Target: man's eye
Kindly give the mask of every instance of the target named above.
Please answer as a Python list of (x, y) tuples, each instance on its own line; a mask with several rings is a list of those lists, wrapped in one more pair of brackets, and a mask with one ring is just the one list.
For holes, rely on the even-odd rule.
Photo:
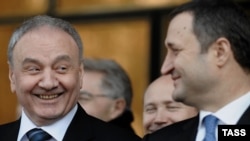
[(175, 111), (179, 109), (179, 107), (177, 106), (167, 106), (167, 109), (170, 111)]
[(80, 95), (80, 99), (87, 101), (89, 101), (93, 99), (93, 95), (90, 93), (84, 91), (83, 93), (81, 90)]
[(39, 71), (39, 69), (37, 68), (32, 67), (31, 69), (30, 67), (28, 71)]
[(63, 66), (59, 66), (57, 69), (58, 72), (63, 73), (67, 72), (68, 68), (67, 70), (67, 67)]
[(82, 100), (89, 101), (93, 98), (90, 97), (81, 97)]
[(148, 108), (146, 108), (145, 111), (147, 113), (154, 113), (156, 110), (156, 108), (152, 107)]
[(33, 74), (36, 73), (40, 72), (40, 68), (36, 67), (29, 67), (25, 69), (26, 71)]

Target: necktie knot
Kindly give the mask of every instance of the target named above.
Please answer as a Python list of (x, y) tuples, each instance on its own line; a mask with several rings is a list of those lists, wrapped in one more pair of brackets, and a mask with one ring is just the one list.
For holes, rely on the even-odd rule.
[(209, 115), (205, 117), (203, 121), (204, 123), (206, 134), (205, 132), (205, 137), (203, 141), (216, 141), (215, 132), (216, 127), (218, 123), (218, 118), (212, 115)]
[(28, 137), (29, 141), (44, 141), (48, 140), (52, 138), (52, 136), (48, 134), (48, 133), (43, 130), (38, 128), (35, 128), (31, 130), (26, 133), (27, 137)]

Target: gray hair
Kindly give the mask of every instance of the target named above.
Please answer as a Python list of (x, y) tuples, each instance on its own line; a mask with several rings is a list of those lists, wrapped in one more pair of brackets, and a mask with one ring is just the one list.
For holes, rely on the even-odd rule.
[(84, 70), (87, 72), (88, 71), (95, 72), (99, 72), (105, 75), (102, 81), (102, 87), (105, 92), (105, 96), (106, 95), (114, 99), (120, 98), (124, 98), (126, 102), (126, 107), (129, 111), (131, 109), (132, 95), (133, 95), (131, 83), (130, 79), (128, 75), (124, 69), (116, 62), (114, 60), (106, 59), (89, 59), (85, 58), (83, 61)]
[(34, 17), (33, 17), (23, 22), (20, 27), (17, 28), (12, 35), (9, 42), (8, 49), (8, 61), (12, 67), (13, 65), (13, 51), (16, 44), (20, 39), (20, 38), (28, 32), (36, 28), (47, 25), (61, 29), (67, 33), (72, 36), (72, 37), (75, 41), (78, 47), (79, 51), (79, 60), (81, 60), (82, 59), (83, 47), (81, 39), (79, 35), (72, 25), (68, 22), (58, 18), (54, 18), (46, 15), (39, 15)]

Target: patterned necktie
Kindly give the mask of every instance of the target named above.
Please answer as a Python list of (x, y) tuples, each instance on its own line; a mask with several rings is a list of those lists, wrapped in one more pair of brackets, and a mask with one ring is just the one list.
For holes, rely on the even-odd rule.
[(52, 138), (53, 137), (46, 132), (41, 129), (35, 128), (26, 133), (27, 137), (28, 137), (29, 141), (44, 141), (48, 140)]
[(203, 121), (204, 122), (205, 130), (206, 130), (205, 137), (203, 141), (216, 141), (215, 132), (218, 121), (218, 118), (212, 115), (209, 115), (205, 117)]

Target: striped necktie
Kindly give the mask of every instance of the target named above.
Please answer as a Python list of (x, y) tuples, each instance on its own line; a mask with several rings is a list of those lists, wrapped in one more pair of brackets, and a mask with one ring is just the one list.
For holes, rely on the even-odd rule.
[(41, 129), (37, 128), (35, 128), (31, 130), (26, 133), (27, 137), (28, 137), (29, 141), (44, 141), (48, 140), (52, 138), (53, 137), (46, 132)]
[(205, 117), (203, 121), (204, 122), (205, 130), (206, 130), (205, 137), (203, 141), (216, 141), (215, 133), (216, 127), (218, 123), (218, 118), (212, 115), (209, 115)]

